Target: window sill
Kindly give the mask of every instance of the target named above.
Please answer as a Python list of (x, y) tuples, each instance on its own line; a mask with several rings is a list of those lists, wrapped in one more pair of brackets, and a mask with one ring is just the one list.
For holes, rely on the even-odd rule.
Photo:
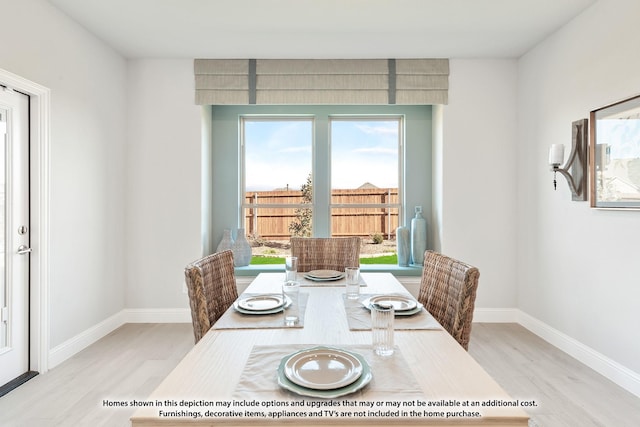
[[(361, 272), (365, 273), (374, 272), (386, 272), (391, 273), (395, 276), (420, 276), (422, 273), (422, 266), (414, 266), (402, 267), (397, 265), (385, 264), (364, 264), (360, 266)], [(235, 267), (235, 276), (255, 276), (260, 273), (265, 272), (284, 272), (284, 265), (251, 265), (243, 267)]]

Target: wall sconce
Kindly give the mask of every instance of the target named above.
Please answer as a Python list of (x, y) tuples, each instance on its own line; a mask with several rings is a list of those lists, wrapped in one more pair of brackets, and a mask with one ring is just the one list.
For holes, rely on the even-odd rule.
[(553, 144), (550, 149), (549, 154), (549, 163), (554, 174), (554, 191), (557, 187), (556, 174), (560, 173), (566, 178), (572, 193), (572, 201), (587, 201), (587, 150), (588, 146), (587, 129), (588, 119), (581, 119), (572, 123), (572, 148), (567, 162), (563, 167), (559, 166), (564, 162), (564, 144)]

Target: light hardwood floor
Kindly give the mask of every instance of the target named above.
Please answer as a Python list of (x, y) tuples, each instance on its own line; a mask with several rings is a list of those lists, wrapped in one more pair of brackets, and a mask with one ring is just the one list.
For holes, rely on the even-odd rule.
[[(191, 324), (127, 324), (45, 374), (38, 376), (0, 399), (0, 426), (36, 427), (63, 426), (129, 426), (129, 418), (135, 409), (103, 408), (102, 399), (118, 400), (145, 399), (194, 344)], [(539, 406), (529, 412), (532, 417), (531, 426), (540, 427), (640, 426), (640, 399), (627, 392), (518, 325), (512, 324), (474, 324), (469, 352), (513, 398), (536, 400)]]
[(498, 383), (515, 399), (523, 400), (527, 399), (536, 400), (538, 407), (527, 411), (532, 418), (530, 427), (593, 427), (598, 426), (615, 427), (640, 426), (640, 399), (517, 324), (474, 324), (469, 352)]

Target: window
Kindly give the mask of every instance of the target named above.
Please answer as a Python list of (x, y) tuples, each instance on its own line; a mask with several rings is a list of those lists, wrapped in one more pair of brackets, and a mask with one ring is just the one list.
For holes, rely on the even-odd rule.
[[(255, 248), (256, 255), (264, 250), (259, 246), (279, 247), (292, 236), (310, 237), (315, 236), (356, 236), (374, 241), (381, 246), (393, 246), (394, 231), (398, 225), (400, 190), (399, 184), (402, 116), (380, 117), (376, 116), (322, 115), (316, 114), (308, 117), (247, 115), (240, 118), (242, 157), (243, 216), (247, 235), (259, 244)], [(314, 141), (316, 159), (330, 156), (329, 169), (324, 161), (314, 168)], [(394, 257), (385, 257), (387, 261), (395, 262)]]
[[(371, 263), (395, 263), (395, 229), (400, 225), (407, 225), (417, 204), (426, 208), (431, 204), (431, 106), (221, 106), (212, 108), (212, 185), (211, 230), (215, 233), (212, 240), (217, 244), (225, 228), (243, 228), (254, 247), (253, 263), (281, 263), (291, 235), (324, 237), (358, 235), (365, 241), (362, 256), (372, 258)], [(405, 178), (405, 168), (413, 166), (411, 181)], [(235, 182), (238, 188), (236, 203), (232, 189)]]
[(272, 242), (281, 242), (288, 241), (291, 235), (311, 236), (313, 211), (312, 198), (312, 178), (313, 118), (277, 117), (248, 117), (240, 117), (242, 157), (242, 186), (245, 230), (249, 237), (263, 245)]
[(403, 120), (401, 116), (389, 117), (330, 117), (331, 165), (331, 236), (348, 236), (357, 235), (364, 238), (370, 238), (376, 242), (392, 242), (401, 208), (401, 157)]

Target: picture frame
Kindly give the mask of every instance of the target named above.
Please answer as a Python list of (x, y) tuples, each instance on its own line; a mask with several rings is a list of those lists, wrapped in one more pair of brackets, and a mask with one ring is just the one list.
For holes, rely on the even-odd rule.
[(640, 210), (640, 95), (632, 97), (591, 111), (590, 116), (590, 207), (595, 208)]

